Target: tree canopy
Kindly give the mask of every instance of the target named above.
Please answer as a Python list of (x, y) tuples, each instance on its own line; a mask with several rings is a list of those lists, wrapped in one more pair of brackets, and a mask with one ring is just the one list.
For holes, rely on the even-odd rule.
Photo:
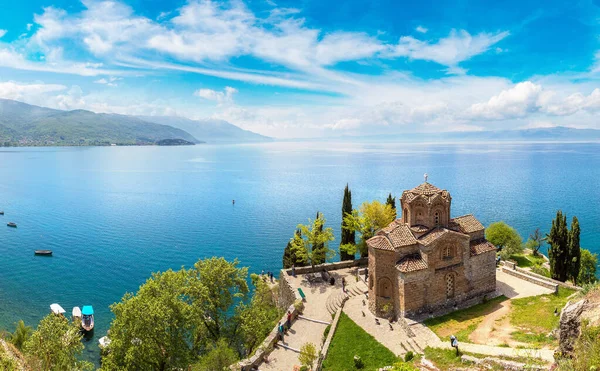
[(313, 266), (326, 262), (335, 256), (335, 251), (329, 248), (329, 242), (334, 240), (333, 230), (330, 227), (324, 228), (326, 221), (322, 213), (318, 213), (315, 220), (310, 219), (307, 225), (300, 224), (296, 227), (301, 231), (301, 237), (292, 239), (292, 251), (298, 259), (308, 263)]
[(535, 233), (531, 234), (525, 244), (525, 248), (526, 248), (532, 251), (532, 255), (535, 256), (539, 256), (539, 251), (542, 246), (543, 246), (545, 239), (539, 228), (538, 228), (533, 232)]
[(500, 249), (500, 254), (503, 259), (507, 259), (512, 255), (520, 253), (523, 249), (521, 237), (516, 230), (502, 221), (490, 224), (486, 229), (485, 234), (486, 239)]
[(597, 282), (596, 272), (598, 264), (598, 254), (592, 254), (589, 250), (585, 249), (581, 249), (581, 263), (578, 280), (576, 281), (580, 284), (589, 284)]
[(577, 217), (573, 217), (569, 233), (568, 254), (568, 259), (567, 274), (569, 279), (575, 284), (577, 284), (580, 270), (581, 262), (580, 234), (580, 228), (579, 223)]
[(25, 353), (27, 357), (29, 366), (36, 370), (45, 371), (69, 371), (92, 370), (93, 366), (90, 362), (79, 361), (77, 357), (83, 352), (84, 346), (81, 341), (82, 336), (77, 326), (71, 323), (63, 315), (57, 315), (52, 313), (43, 318), (39, 323), (36, 329), (25, 343), (23, 347)]
[(110, 342), (102, 366), (102, 370), (158, 370), (187, 369), (190, 364), (195, 364), (195, 368), (201, 370), (213, 370), (205, 367), (218, 360), (231, 363), (253, 351), (272, 328), (280, 313), (275, 305), (273, 295), (266, 283), (253, 275), (254, 296), (249, 301), (248, 270), (240, 267), (237, 261), (229, 262), (222, 258), (211, 258), (198, 261), (192, 268), (155, 273), (141, 286), (136, 294), (127, 293), (120, 302), (110, 306), (115, 316), (109, 331)]
[(387, 226), (395, 219), (395, 212), (389, 204), (383, 204), (376, 200), (371, 202), (366, 202), (361, 205), (360, 210), (353, 210), (352, 214), (347, 214), (344, 218), (345, 225), (347, 229), (360, 233), (360, 242), (355, 246), (345, 245), (344, 249), (350, 254), (356, 253), (357, 247), (360, 252), (362, 257), (367, 257), (368, 251), (366, 241), (375, 235), (378, 230)]

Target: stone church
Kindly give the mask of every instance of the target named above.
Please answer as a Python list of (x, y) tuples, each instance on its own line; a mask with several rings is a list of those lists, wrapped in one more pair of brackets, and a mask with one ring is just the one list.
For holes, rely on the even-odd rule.
[(452, 308), (466, 301), (480, 299), (496, 290), (496, 247), (484, 238), (484, 227), (472, 214), (451, 218), (451, 197), (448, 191), (440, 189), (427, 182), (427, 177), (424, 183), (412, 189), (403, 192), (401, 198), (400, 217), (367, 241), (368, 248), (369, 294), (369, 307), (372, 312), (380, 316), (391, 313), (397, 316), (410, 316)]

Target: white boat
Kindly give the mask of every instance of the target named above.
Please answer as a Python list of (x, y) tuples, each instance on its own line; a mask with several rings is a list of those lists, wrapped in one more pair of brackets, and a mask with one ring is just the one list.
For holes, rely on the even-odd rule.
[(59, 304), (55, 303), (54, 303), (50, 305), (50, 308), (53, 313), (59, 315), (64, 315), (65, 311), (66, 312)]
[(82, 316), (81, 309), (78, 307), (74, 307), (72, 310), (72, 318), (73, 320), (77, 319), (81, 320)]
[(99, 347), (102, 349), (106, 348), (109, 344), (110, 345), (111, 340), (107, 337), (109, 336), (104, 336), (99, 339)]

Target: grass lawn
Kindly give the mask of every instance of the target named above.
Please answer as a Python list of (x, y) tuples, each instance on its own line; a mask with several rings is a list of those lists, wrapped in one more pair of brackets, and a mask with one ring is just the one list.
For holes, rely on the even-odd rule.
[(483, 320), (486, 315), (498, 309), (501, 302), (508, 300), (505, 296), (500, 296), (484, 303), (478, 304), (472, 307), (447, 314), (443, 316), (426, 320), (424, 323), (444, 341), (449, 339), (450, 335), (455, 335), (459, 341), (468, 342), (468, 337), (477, 327)]
[(545, 261), (545, 259), (541, 256), (534, 256), (530, 254), (515, 254), (510, 257), (510, 260), (513, 260), (518, 263), (516, 264), (520, 267), (526, 268), (530, 268), (534, 266), (541, 266)]
[(520, 330), (512, 334), (513, 338), (516, 340), (529, 343), (536, 345), (543, 345), (553, 343), (554, 339), (547, 337), (547, 334), (557, 327), (559, 322), (559, 315), (554, 315), (555, 309), (559, 313), (566, 303), (568, 297), (574, 293), (574, 290), (559, 287), (558, 294), (549, 294), (512, 300), (512, 309), (510, 315), (510, 320), (511, 324)]
[(364, 362), (365, 366), (362, 370), (371, 371), (388, 365), (392, 365), (399, 360), (392, 352), (381, 344), (354, 322), (344, 313), (342, 312), (336, 331), (331, 342), (328, 354), (323, 365), (323, 370), (332, 371), (346, 371), (355, 369), (353, 357), (356, 355), (360, 356)]

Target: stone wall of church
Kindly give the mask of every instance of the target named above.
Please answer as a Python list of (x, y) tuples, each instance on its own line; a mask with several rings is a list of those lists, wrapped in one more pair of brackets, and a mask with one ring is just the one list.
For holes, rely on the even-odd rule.
[(378, 250), (374, 249), (369, 249), (369, 309), (374, 313), (380, 316), (384, 316), (383, 306), (389, 303), (393, 306), (393, 311), (397, 312), (399, 307), (398, 286), (397, 276), (398, 272), (395, 266), (397, 261), (397, 253), (393, 251)]
[(496, 287), (496, 255), (495, 250), (478, 255), (470, 257), (470, 273), (471, 279), (472, 295), (495, 291)]

